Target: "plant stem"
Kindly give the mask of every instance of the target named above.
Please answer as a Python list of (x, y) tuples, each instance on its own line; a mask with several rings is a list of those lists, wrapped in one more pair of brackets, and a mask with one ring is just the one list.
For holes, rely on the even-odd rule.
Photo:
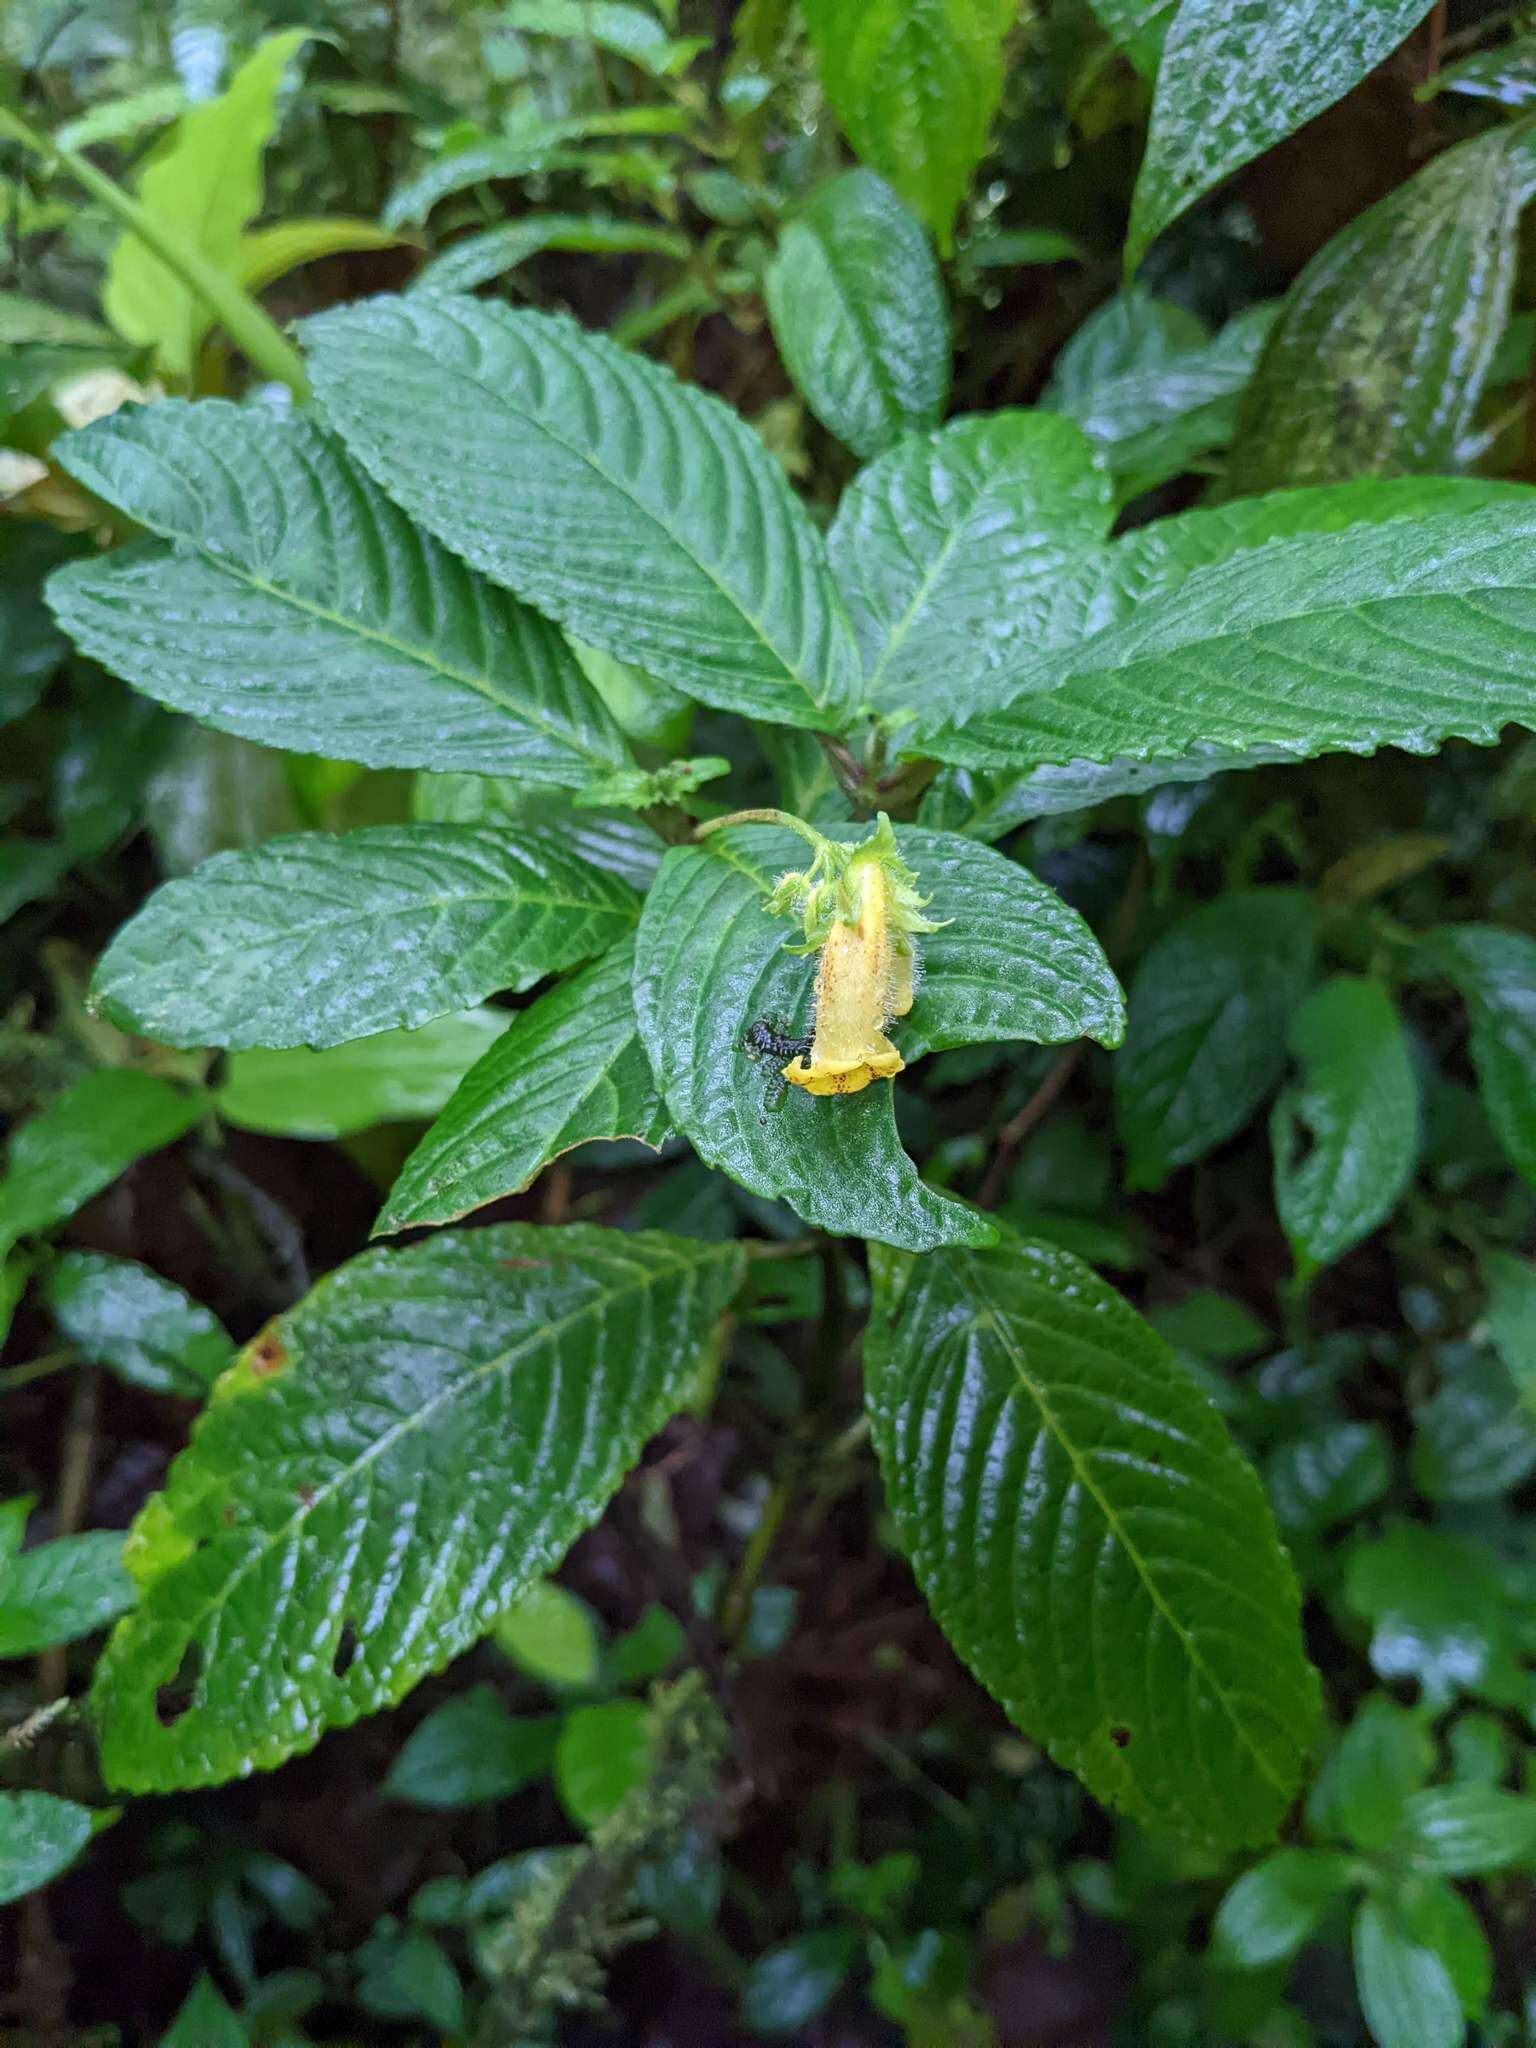
[(992, 1159), (977, 1195), (978, 1206), (988, 1208), (994, 1205), (1002, 1193), (1015, 1156), (1028, 1134), (1050, 1109), (1070, 1079), (1084, 1051), (1085, 1041), (1077, 1040), (1060, 1056), (1020, 1110), (1003, 1128), (999, 1135)]
[(198, 298), (205, 302), (231, 339), (265, 378), (285, 383), (301, 403), (310, 393), (302, 359), (264, 310), (232, 279), (179, 237), (167, 232), (148, 210), (76, 150), (60, 146), (8, 109), (0, 107), (0, 132), (43, 158), (56, 160)]
[(847, 745), (835, 736), (818, 732), (815, 736), (832, 770), (839, 789), (861, 817), (867, 817), (873, 808), (874, 791), (865, 767)]
[(1276, 1293), (1288, 1347), (1305, 1353), (1310, 1341), (1309, 1297), (1312, 1283), (1317, 1268), (1298, 1260), (1295, 1272), (1277, 1285)]
[(720, 1607), (719, 1632), (727, 1644), (737, 1645), (750, 1619), (752, 1598), (788, 1512), (815, 1452), (817, 1422), (835, 1399), (838, 1371), (847, 1341), (848, 1307), (842, 1248), (838, 1240), (823, 1235), (816, 1245), (824, 1268), (822, 1313), (805, 1376), (805, 1412), (798, 1430), (786, 1446), (757, 1524), (752, 1532)]
[(814, 1415), (828, 1408), (836, 1397), (838, 1371), (847, 1341), (848, 1307), (843, 1250), (839, 1240), (824, 1235), (818, 1247), (823, 1277), (822, 1312), (806, 1380), (807, 1410)]
[(693, 836), (696, 841), (705, 839), (713, 833), (731, 825), (746, 823), (760, 823), (777, 825), (795, 832), (819, 852), (824, 837), (802, 820), (787, 812), (771, 807), (759, 807), (739, 810), (704, 822), (695, 827)]
[[(65, 1431), (55, 1518), (55, 1532), (60, 1538), (74, 1535), (83, 1526), (96, 1452), (96, 1431), (100, 1373), (98, 1367), (83, 1368), (75, 1384)], [(43, 1650), (38, 1661), (39, 1688), (45, 1701), (66, 1692), (68, 1676), (67, 1648), (59, 1643)]]
[(1433, 78), (1441, 66), (1447, 23), (1447, 0), (1436, 0), (1428, 19), (1425, 53), (1425, 80)]
[(79, 1355), (73, 1348), (67, 1348), (24, 1361), (0, 1373), (0, 1394), (8, 1393), (78, 1363)]
[(784, 1520), (798, 1482), (801, 1458), (787, 1456), (782, 1470), (772, 1484), (757, 1524), (750, 1537), (720, 1607), (720, 1635), (729, 1646), (737, 1646), (750, 1620), (753, 1597)]

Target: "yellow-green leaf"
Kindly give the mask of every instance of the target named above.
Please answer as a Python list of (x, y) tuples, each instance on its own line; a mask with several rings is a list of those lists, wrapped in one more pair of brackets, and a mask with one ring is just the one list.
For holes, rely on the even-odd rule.
[(297, 218), (277, 222), (242, 235), (235, 247), (232, 270), (245, 290), (255, 293), (297, 267), (331, 254), (378, 250), (397, 245), (403, 238), (369, 220), (330, 216)]
[[(289, 60), (308, 38), (308, 30), (291, 30), (265, 39), (217, 98), (190, 108), (181, 118), (169, 146), (155, 153), (139, 185), (139, 200), (159, 225), (222, 269), (234, 271), (241, 235), (263, 205), (262, 156), (276, 125), (276, 96)], [(131, 231), (125, 231), (113, 249), (102, 301), (109, 320), (129, 341), (155, 347), (162, 372), (180, 381), (189, 381), (200, 342), (210, 323), (209, 309)]]

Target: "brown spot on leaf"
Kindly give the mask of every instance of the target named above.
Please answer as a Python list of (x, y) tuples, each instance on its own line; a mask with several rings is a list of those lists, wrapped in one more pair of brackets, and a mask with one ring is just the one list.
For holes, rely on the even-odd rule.
[(1117, 1749), (1124, 1749), (1131, 1743), (1131, 1730), (1122, 1726), (1118, 1726), (1110, 1730), (1110, 1737), (1113, 1744)]
[(519, 1257), (501, 1257), (496, 1261), (501, 1267), (517, 1269), (543, 1269), (549, 1265), (548, 1260)]
[(261, 1334), (251, 1345), (247, 1355), (252, 1372), (259, 1376), (268, 1376), (282, 1369), (289, 1361), (290, 1354), (273, 1330), (269, 1329)]

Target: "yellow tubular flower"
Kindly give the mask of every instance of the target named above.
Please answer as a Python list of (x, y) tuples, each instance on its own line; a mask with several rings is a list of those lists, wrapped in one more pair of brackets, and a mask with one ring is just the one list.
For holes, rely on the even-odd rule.
[(878, 857), (852, 862), (845, 880), (851, 907), (857, 907), (853, 921), (833, 920), (821, 949), (816, 980), (816, 1021), (810, 1060), (799, 1057), (781, 1069), (784, 1079), (814, 1096), (850, 1094), (901, 1071), (906, 1063), (884, 1032), (887, 1023), (911, 1009), (913, 997), (912, 955), (904, 934), (891, 934), (889, 876)]

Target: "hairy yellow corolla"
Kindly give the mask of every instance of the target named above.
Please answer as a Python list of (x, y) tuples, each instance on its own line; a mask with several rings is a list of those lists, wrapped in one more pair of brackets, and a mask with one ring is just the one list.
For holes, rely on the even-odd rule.
[[(732, 824), (767, 823), (793, 831), (812, 846), (815, 856), (807, 869), (783, 873), (765, 899), (770, 916), (794, 916), (802, 923), (803, 941), (784, 948), (798, 955), (818, 954), (814, 1029), (808, 1057), (800, 1052), (778, 1071), (780, 1080), (815, 1096), (847, 1095), (901, 1072), (907, 1062), (886, 1034), (891, 1022), (912, 1010), (916, 977), (915, 935), (939, 930), (942, 924), (923, 915), (928, 899), (919, 892), (917, 878), (904, 860), (888, 817), (880, 812), (869, 836), (860, 841), (833, 840), (794, 815), (773, 809), (753, 809), (713, 819), (697, 829), (699, 839)], [(755, 1058), (778, 1057), (806, 1040), (790, 1038), (789, 1028), (761, 1019), (749, 1027), (742, 1048)]]
[(810, 1059), (797, 1058), (782, 1069), (784, 1079), (816, 1096), (850, 1094), (901, 1071), (906, 1063), (885, 1033), (888, 1022), (910, 1010), (913, 998), (912, 955), (892, 938), (888, 875), (878, 860), (869, 860), (852, 869), (847, 877), (850, 894), (857, 889), (857, 914), (854, 922), (834, 921), (821, 948), (816, 979), (816, 1019)]

